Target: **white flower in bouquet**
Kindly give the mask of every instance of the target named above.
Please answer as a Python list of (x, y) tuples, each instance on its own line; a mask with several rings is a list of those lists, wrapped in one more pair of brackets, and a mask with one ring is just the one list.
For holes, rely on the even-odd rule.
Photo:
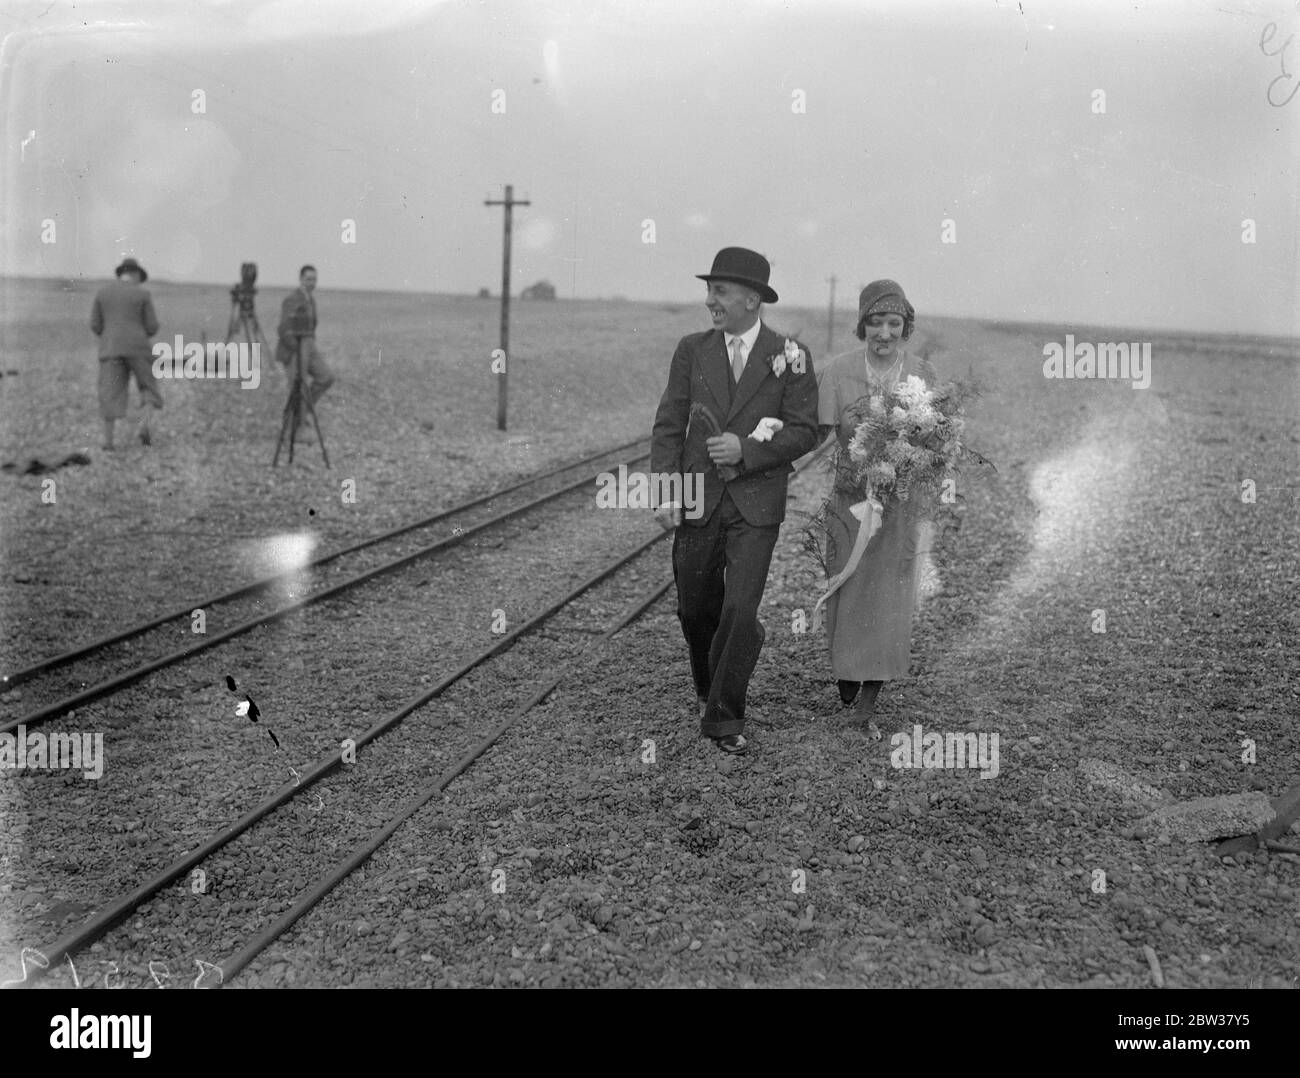
[(923, 403), (913, 410), (912, 417), (916, 423), (918, 430), (923, 434), (927, 434), (936, 429), (942, 417), (929, 403)]
[(896, 479), (896, 471), (894, 465), (888, 462), (882, 461), (871, 464), (867, 471), (867, 480), (869, 484), (873, 488), (893, 483)]
[(876, 395), (870, 398), (869, 403), (869, 410), (872, 415), (879, 417), (884, 416), (885, 412), (885, 407), (883, 397)]
[(911, 460), (915, 454), (915, 448), (903, 438), (894, 438), (885, 446), (885, 455), (890, 462), (896, 465)]
[(905, 409), (899, 405), (895, 405), (890, 412), (891, 421), (897, 424), (901, 424), (907, 421), (907, 413)]
[(848, 451), (851, 459), (858, 464), (865, 463), (871, 453), (868, 447), (869, 439), (868, 423), (864, 421), (857, 425), (848, 446)]
[(895, 388), (895, 396), (909, 411), (923, 404), (929, 404), (932, 394), (922, 378), (912, 374)]

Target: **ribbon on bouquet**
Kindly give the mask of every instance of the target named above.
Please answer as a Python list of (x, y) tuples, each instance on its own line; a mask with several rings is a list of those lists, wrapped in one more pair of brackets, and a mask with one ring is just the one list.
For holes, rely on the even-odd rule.
[(818, 601), (814, 609), (813, 618), (815, 622), (822, 608), (827, 601), (855, 572), (871, 539), (880, 528), (883, 518), (883, 505), (871, 496), (862, 501), (849, 507), (849, 512), (860, 522), (854, 544), (844, 568), (828, 581), (826, 592)]

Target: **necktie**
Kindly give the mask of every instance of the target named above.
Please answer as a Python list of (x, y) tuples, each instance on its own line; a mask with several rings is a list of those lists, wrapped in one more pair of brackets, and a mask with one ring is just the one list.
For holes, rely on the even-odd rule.
[(732, 343), (732, 371), (734, 383), (738, 384), (744, 369), (744, 361), (742, 349), (743, 345), (741, 337), (734, 337)]

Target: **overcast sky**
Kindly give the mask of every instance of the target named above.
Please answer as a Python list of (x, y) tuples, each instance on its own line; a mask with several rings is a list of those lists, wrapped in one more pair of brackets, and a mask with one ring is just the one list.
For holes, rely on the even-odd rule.
[(256, 260), (266, 286), (292, 283), (302, 262), (317, 264), (321, 287), (461, 292), (500, 288), (502, 209), (483, 206), (509, 183), (532, 205), (516, 211), (514, 290), (547, 277), (563, 296), (696, 300), (716, 248), (740, 244), (768, 254), (783, 302), (824, 305), (832, 273), (844, 302), (870, 278), (896, 277), (925, 313), (1296, 335), (1300, 97), (1274, 53), (1290, 37), (1285, 70), (1300, 73), (1300, 3), (1262, 0), (838, 2), (834, 0), (590, 0), (162, 2), (105, 3), (34, 0), (0, 10), (4, 69), (3, 272), (103, 279), (124, 253), (136, 256), (156, 279), (234, 282), (241, 261)]

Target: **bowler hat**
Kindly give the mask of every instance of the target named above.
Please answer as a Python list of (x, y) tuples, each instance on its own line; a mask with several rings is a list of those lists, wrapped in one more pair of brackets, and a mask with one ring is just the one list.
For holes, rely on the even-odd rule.
[(758, 292), (765, 303), (777, 303), (778, 295), (768, 284), (770, 269), (768, 260), (756, 252), (741, 247), (728, 247), (720, 250), (715, 257), (711, 271), (704, 275), (695, 275), (702, 280), (723, 280), (741, 284), (751, 288)]
[(141, 282), (147, 281), (148, 277), (147, 273), (141, 265), (133, 258), (127, 256), (115, 270), (115, 276), (120, 276), (124, 270), (133, 270), (139, 273)]

